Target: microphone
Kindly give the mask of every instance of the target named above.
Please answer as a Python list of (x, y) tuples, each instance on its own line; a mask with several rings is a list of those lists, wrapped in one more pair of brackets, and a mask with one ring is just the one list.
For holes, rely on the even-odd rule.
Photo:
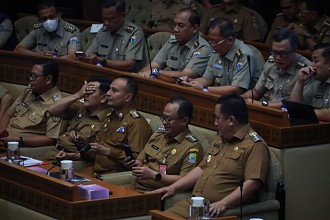
[(147, 50), (148, 59), (150, 71), (150, 75), (154, 74), (152, 72), (151, 60), (150, 55), (149, 46), (146, 34), (145, 37), (145, 38)]
[(252, 104), (254, 100), (253, 88), (254, 90), (252, 83), (252, 76), (250, 64), (250, 55), (247, 55), (247, 60), (249, 72), (250, 78), (250, 82), (251, 94), (252, 98), (251, 96), (252, 100)]
[(242, 210), (243, 202), (243, 191), (244, 179), (240, 179), (239, 183), (240, 189), (240, 220), (242, 220), (242, 216), (243, 214)]
[[(84, 152), (84, 151), (88, 151), (91, 147), (91, 146), (88, 142), (86, 145), (83, 141), (79, 140), (75, 142), (75, 144), (79, 150), (79, 151), (75, 153), (69, 157), (64, 160), (69, 160), (71, 159), (78, 154)], [(47, 176), (51, 170), (55, 167), (60, 165), (60, 161), (62, 160), (55, 160), (57, 161), (53, 161), (52, 164), (53, 166), (48, 169), (46, 173)], [(78, 146), (81, 146), (82, 143), (85, 146), (80, 147), (80, 150)]]

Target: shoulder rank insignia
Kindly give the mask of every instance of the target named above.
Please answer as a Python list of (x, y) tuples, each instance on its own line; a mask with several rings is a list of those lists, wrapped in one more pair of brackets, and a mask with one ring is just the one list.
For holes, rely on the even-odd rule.
[(190, 5), (191, 1), (192, 0), (182, 0), (182, 3), (188, 6)]
[(135, 119), (135, 118), (139, 118), (140, 117), (140, 113), (139, 112), (135, 110), (131, 110), (130, 112), (131, 116)]
[(170, 43), (176, 43), (177, 41), (175, 37), (175, 35), (170, 35)]
[(164, 133), (165, 131), (165, 127), (163, 126), (161, 126), (157, 128), (156, 132), (159, 133)]
[(270, 63), (274, 63), (275, 62), (274, 58), (275, 57), (271, 54), (268, 58), (267, 62)]
[(60, 100), (61, 98), (59, 96), (55, 95), (52, 97), (52, 99), (55, 103), (56, 102)]
[(79, 30), (75, 27), (70, 25), (66, 25), (65, 24), (64, 29), (72, 33), (76, 32)]
[(191, 152), (199, 152), (199, 149), (195, 148), (192, 148), (188, 151)]
[(296, 67), (296, 68), (300, 69), (307, 66), (308, 65), (300, 61), (297, 61), (295, 65)]
[(200, 44), (198, 40), (195, 40), (194, 43), (194, 48), (198, 48), (198, 47)]
[(249, 135), (253, 142), (255, 142), (255, 143), (262, 140), (261, 136), (256, 132), (254, 131), (250, 132), (249, 131)]
[(282, 12), (277, 14), (276, 13), (276, 17), (279, 17), (284, 15), (284, 13)]
[(36, 23), (38, 24), (34, 24), (33, 27), (34, 29), (41, 28), (42, 27), (42, 23)]
[(243, 56), (242, 55), (242, 53), (240, 49), (239, 48), (236, 52), (236, 55), (239, 57)]
[(191, 134), (186, 135), (185, 137), (189, 142), (194, 143), (192, 142), (196, 142), (199, 140)]
[(133, 26), (127, 26), (126, 28), (125, 26), (125, 31), (129, 32), (127, 33), (132, 33), (135, 29), (135, 27)]

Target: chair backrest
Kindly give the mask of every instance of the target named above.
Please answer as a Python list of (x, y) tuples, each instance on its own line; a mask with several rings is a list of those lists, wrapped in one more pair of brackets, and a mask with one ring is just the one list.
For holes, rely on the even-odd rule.
[(151, 0), (126, 0), (126, 19), (132, 22), (142, 28), (146, 27), (148, 22), (151, 20)]
[[(168, 40), (171, 34), (170, 32), (157, 32), (148, 37), (147, 42), (148, 42), (148, 46), (150, 54), (150, 60), (152, 61), (158, 52), (161, 48)], [(148, 56), (146, 52), (146, 57)]]
[(85, 52), (89, 47), (93, 41), (97, 33), (90, 33), (91, 27), (87, 27), (89, 28), (84, 29), (81, 34), (81, 42), (83, 51)]
[(19, 43), (32, 29), (33, 31), (34, 24), (38, 23), (38, 19), (37, 16), (32, 16), (33, 15), (29, 16), (25, 16), (15, 21), (14, 24), (16, 31), (17, 36)]
[(283, 179), (282, 173), (282, 169), (278, 159), (272, 151), (273, 150), (269, 149), (270, 157), (270, 159), (268, 171), (266, 181), (262, 188), (259, 191), (258, 197), (258, 201), (267, 201), (265, 200), (275, 199), (275, 192), (277, 187), (277, 183), (281, 182)]

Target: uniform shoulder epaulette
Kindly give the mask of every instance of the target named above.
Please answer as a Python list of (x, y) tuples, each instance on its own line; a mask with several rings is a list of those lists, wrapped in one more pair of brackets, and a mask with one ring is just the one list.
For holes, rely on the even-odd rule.
[(170, 34), (170, 43), (176, 43), (177, 41), (175, 37), (176, 36), (172, 34), (171, 36)]
[(98, 31), (101, 32), (106, 32), (107, 30), (108, 29), (104, 26)]
[(84, 98), (82, 98), (77, 101), (83, 103), (84, 103)]
[(297, 61), (295, 64), (296, 68), (300, 69), (307, 66), (308, 65), (300, 61)]
[(236, 54), (237, 57), (238, 55), (239, 59), (242, 55), (242, 53), (240, 49), (237, 49)]
[(189, 6), (191, 2), (191, 0), (182, 0), (181, 2), (186, 5)]
[(185, 137), (189, 142), (193, 143), (198, 141), (198, 140), (194, 135), (190, 134), (186, 135)]
[(52, 100), (55, 102), (59, 101), (59, 100), (62, 98), (57, 95), (53, 95), (55, 96), (52, 96)]
[(125, 31), (129, 32), (127, 33), (132, 33), (135, 29), (135, 27), (133, 26), (129, 26), (131, 25), (125, 27)]
[(249, 131), (249, 135), (252, 140), (254, 143), (258, 142), (262, 140), (261, 136), (256, 132), (254, 131), (250, 132)]
[(79, 29), (74, 26), (70, 25), (66, 25), (65, 24), (64, 29), (72, 33), (74, 33), (78, 31), (78, 30)]
[(37, 29), (42, 27), (42, 23), (38, 23), (33, 25), (33, 29)]
[(277, 14), (276, 13), (276, 17), (284, 16), (284, 13), (282, 12)]
[(157, 128), (156, 133), (164, 133), (165, 131), (165, 127), (163, 126), (161, 126)]
[(141, 116), (139, 112), (135, 110), (131, 110), (130, 113), (131, 115), (134, 119), (142, 117)]
[(197, 38), (194, 42), (194, 48), (198, 48), (198, 47), (200, 44)]
[(268, 63), (274, 63), (275, 61), (274, 56), (272, 54), (268, 57), (267, 62)]

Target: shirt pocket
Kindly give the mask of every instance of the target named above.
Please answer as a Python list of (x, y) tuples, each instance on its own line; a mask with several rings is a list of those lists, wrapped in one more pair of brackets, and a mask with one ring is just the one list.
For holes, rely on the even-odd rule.
[(107, 57), (109, 53), (110, 49), (110, 46), (106, 44), (102, 44), (104, 43), (100, 44), (99, 48), (98, 49), (98, 54), (102, 56)]
[(29, 121), (30, 121), (34, 124), (40, 124), (40, 123), (42, 120), (44, 116), (42, 113), (38, 112), (35, 111), (35, 112), (29, 114), (28, 117)]
[(176, 71), (178, 69), (179, 65), (179, 59), (174, 60), (172, 59), (168, 59), (166, 62), (166, 66), (172, 70)]
[(23, 106), (23, 104), (21, 103), (17, 106), (16, 111), (18, 114), (19, 115), (23, 115), (28, 112), (28, 107)]
[(224, 170), (228, 173), (234, 174), (238, 174), (237, 175), (241, 173), (243, 166), (241, 159), (240, 161), (241, 153), (239, 152), (231, 152), (225, 155), (224, 154), (225, 164), (222, 168), (222, 170)]

